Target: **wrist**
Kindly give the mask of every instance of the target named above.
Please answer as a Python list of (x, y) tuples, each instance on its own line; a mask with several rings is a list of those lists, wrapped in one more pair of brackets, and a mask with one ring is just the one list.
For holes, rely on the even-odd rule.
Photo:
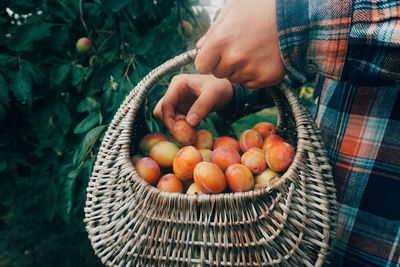
[(251, 113), (256, 105), (258, 101), (259, 97), (259, 90), (250, 90), (241, 85), (242, 84), (232, 83), (233, 89), (233, 93), (232, 97), (230, 101), (224, 108), (217, 112), (223, 119), (229, 122), (233, 122), (241, 117)]

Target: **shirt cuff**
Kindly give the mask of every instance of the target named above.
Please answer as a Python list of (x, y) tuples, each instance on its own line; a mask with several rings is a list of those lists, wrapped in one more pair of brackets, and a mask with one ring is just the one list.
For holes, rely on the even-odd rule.
[(233, 84), (234, 91), (232, 99), (226, 107), (217, 113), (225, 120), (231, 123), (242, 117), (255, 112), (262, 109), (266, 107), (275, 106), (271, 96), (268, 91), (268, 88), (263, 88), (255, 90), (251, 90), (247, 88), (240, 84)]

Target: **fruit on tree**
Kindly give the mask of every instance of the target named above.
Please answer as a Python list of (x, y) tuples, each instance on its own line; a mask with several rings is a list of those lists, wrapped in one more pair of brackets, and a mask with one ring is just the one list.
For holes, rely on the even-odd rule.
[(86, 37), (81, 37), (83, 38), (78, 39), (76, 43), (76, 50), (80, 53), (85, 53), (89, 51), (92, 47), (92, 43), (90, 39)]
[(178, 33), (182, 38), (189, 37), (191, 36), (193, 32), (193, 28), (192, 24), (188, 21), (186, 20), (182, 20), (179, 24), (177, 29)]

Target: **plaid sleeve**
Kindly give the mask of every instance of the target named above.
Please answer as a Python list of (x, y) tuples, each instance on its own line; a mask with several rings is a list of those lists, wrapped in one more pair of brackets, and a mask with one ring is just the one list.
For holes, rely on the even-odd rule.
[(350, 80), (354, 82), (376, 82), (378, 77), (380, 85), (385, 80), (400, 79), (399, 65), (400, 41), (400, 5), (398, 0), (328, 0), (324, 1), (316, 0), (277, 0), (276, 5), (279, 43), (283, 61), (292, 78), (303, 83), (313, 77), (318, 73), (335, 80)]

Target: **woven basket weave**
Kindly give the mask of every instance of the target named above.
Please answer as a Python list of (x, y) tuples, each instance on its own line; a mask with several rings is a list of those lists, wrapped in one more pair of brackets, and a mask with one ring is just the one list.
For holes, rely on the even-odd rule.
[(139, 137), (147, 128), (140, 115), (145, 105), (148, 90), (164, 75), (194, 61), (197, 52), (193, 50), (173, 58), (152, 71), (136, 86), (121, 105), (109, 127), (102, 142), (87, 190), (87, 198), (85, 210), (85, 223), (93, 249), (103, 263), (109, 266), (270, 266), (321, 266), (326, 260), (333, 240), (336, 217), (336, 193), (329, 164), (320, 135), (310, 116), (293, 91), (286, 84), (270, 89), (279, 112), (278, 131), (296, 147), (296, 155), (290, 167), (274, 186), (247, 192), (218, 194), (214, 195), (191, 195), (163, 192), (145, 182), (137, 173), (131, 161), (132, 150), (136, 149)]

